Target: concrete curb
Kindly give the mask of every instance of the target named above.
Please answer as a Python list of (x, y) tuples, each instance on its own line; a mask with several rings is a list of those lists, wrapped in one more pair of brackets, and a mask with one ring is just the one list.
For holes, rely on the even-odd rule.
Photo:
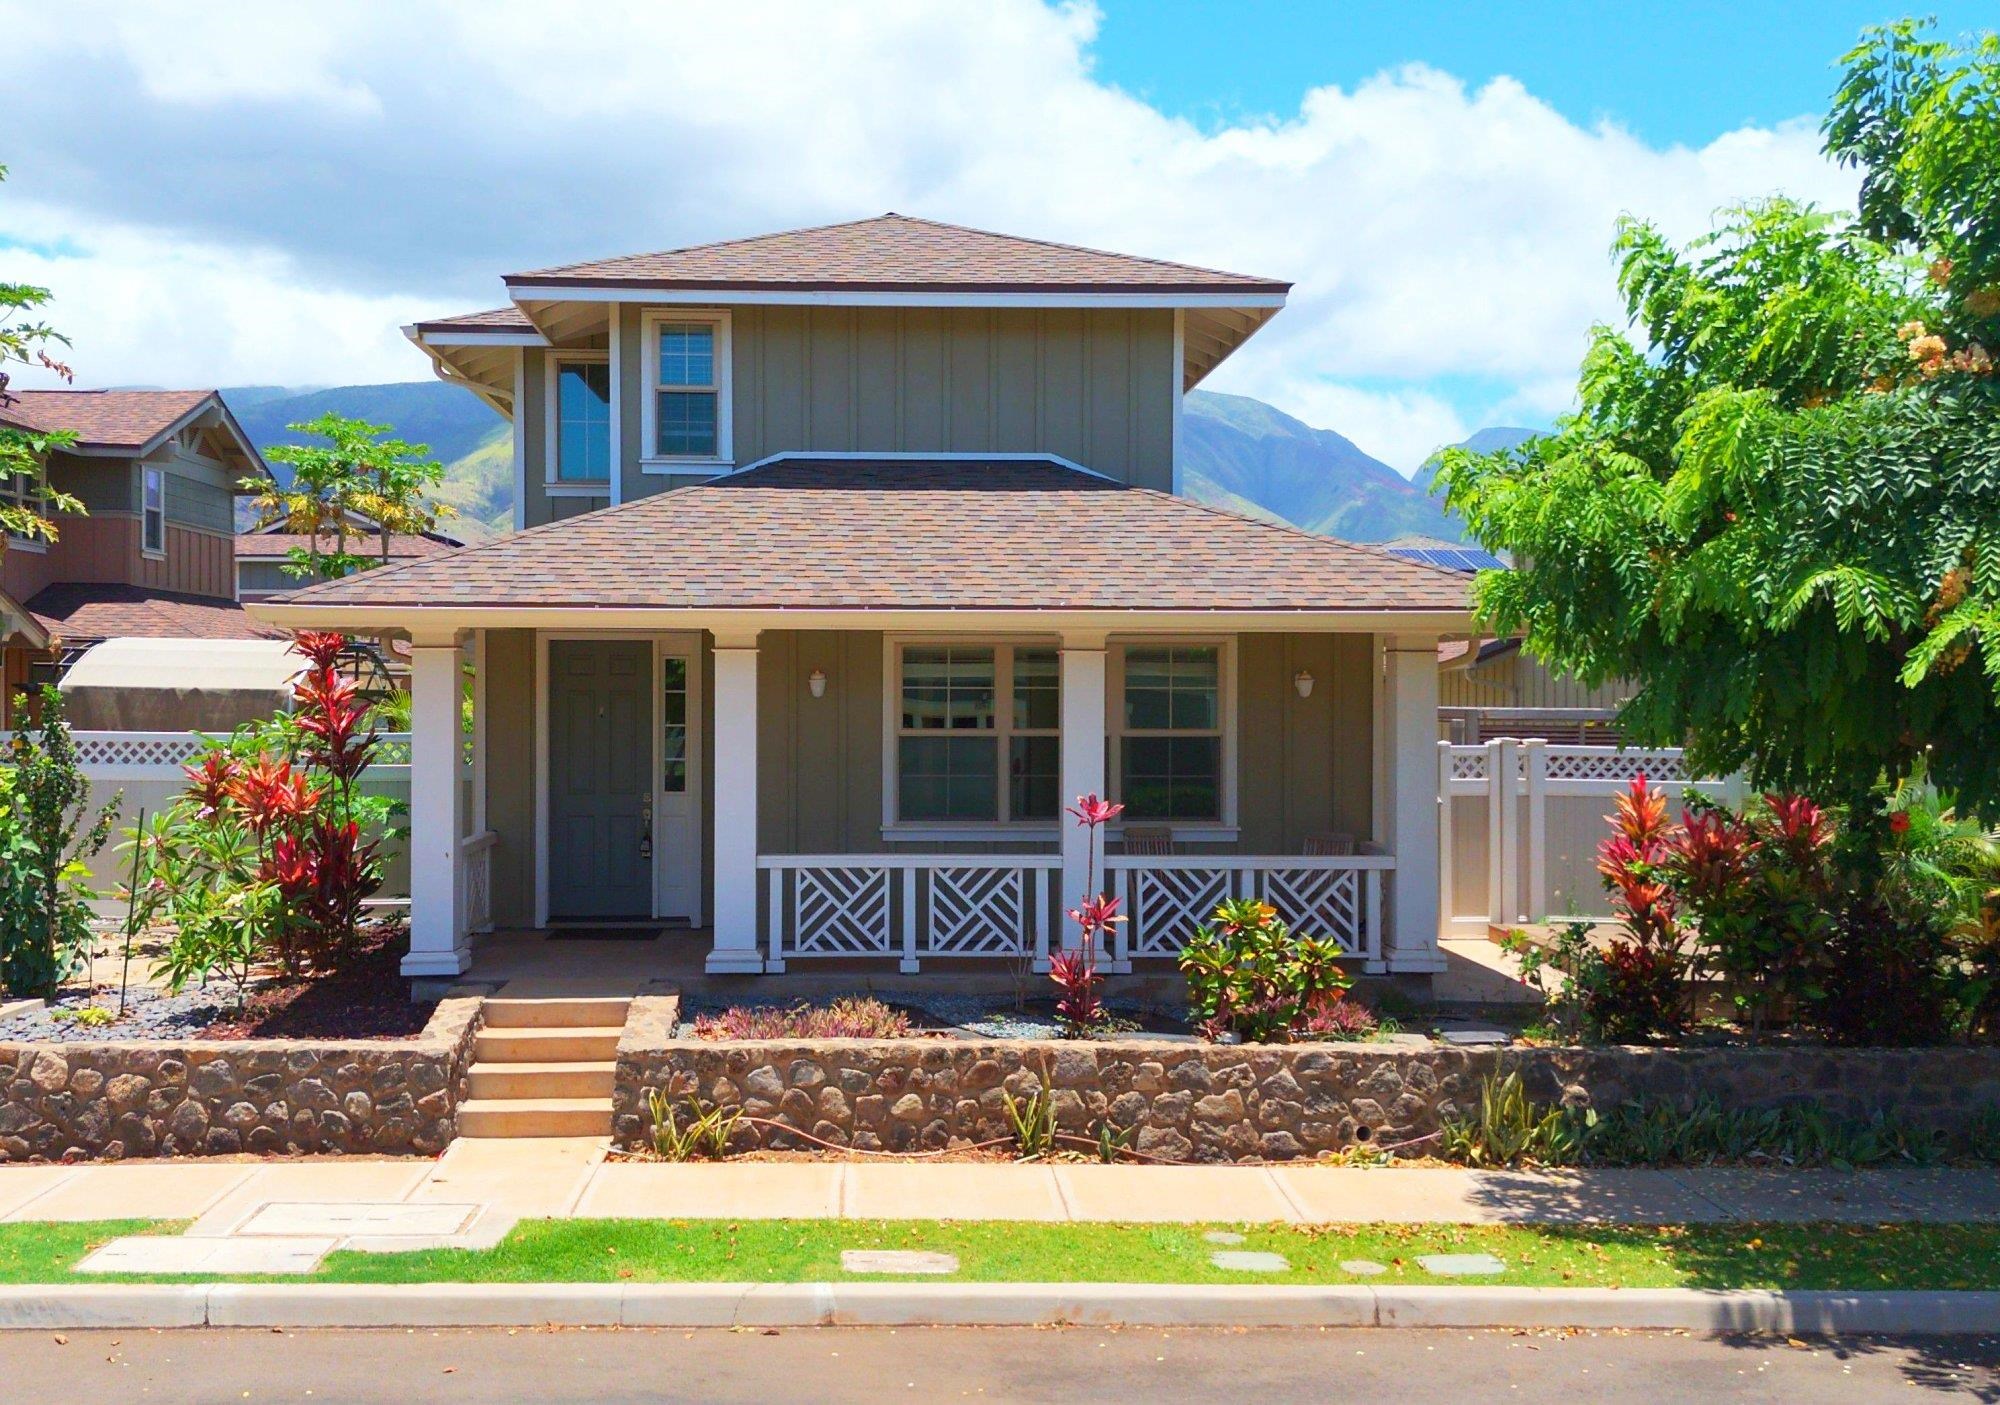
[(991, 1283), (874, 1283), (490, 1284), (372, 1285), (297, 1284), (59, 1285), (0, 1287), (0, 1329), (251, 1327), (456, 1327), (564, 1325), (653, 1327), (974, 1326), (1052, 1324), (1263, 1327), (1304, 1326), (1475, 1328), (1576, 1327), (1774, 1333), (1954, 1335), (2000, 1333), (2000, 1291), (1802, 1292), (1555, 1288)]

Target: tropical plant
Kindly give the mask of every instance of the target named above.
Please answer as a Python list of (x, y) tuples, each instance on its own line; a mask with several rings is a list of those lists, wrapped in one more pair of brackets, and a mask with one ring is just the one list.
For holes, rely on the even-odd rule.
[(1314, 1021), (1328, 1022), (1327, 1007), (1341, 1000), (1353, 981), (1340, 965), (1343, 953), (1335, 942), (1295, 936), (1271, 905), (1253, 898), (1221, 903), (1210, 922), (1197, 927), (1184, 947), (1178, 963), (1187, 983), (1189, 1012), (1211, 1038), (1233, 1033), (1248, 1043), (1290, 1039)]
[(1023, 1160), (1042, 1159), (1052, 1155), (1056, 1149), (1058, 1133), (1054, 1091), (1045, 1079), (1031, 1092), (1018, 1101), (1010, 1090), (1002, 1089), (1003, 1106), (1016, 1146), (1018, 1157)]
[(647, 1096), (655, 1152), (664, 1160), (678, 1162), (700, 1159), (722, 1159), (728, 1155), (730, 1142), (742, 1114), (739, 1110), (727, 1110), (719, 1106), (704, 1109), (691, 1093), (683, 1099), (685, 1114), (676, 1109), (674, 1095), (668, 1090), (652, 1089)]
[(1825, 129), (1827, 153), (1862, 176), (1859, 217), (1834, 216), (1780, 198), (1728, 212), (1717, 230), (1677, 250), (1653, 225), (1625, 220), (1615, 242), (1629, 331), (1596, 327), (1579, 379), (1580, 408), (1552, 433), (1497, 456), (1447, 451), (1441, 472), (1450, 503), (1484, 546), (1511, 553), (1515, 568), (1481, 575), (1475, 597), (1490, 628), (1521, 635), (1536, 658), (1590, 684), (1623, 677), (1635, 686), (1620, 729), (1640, 743), (1683, 746), (1698, 773), (1745, 771), (1760, 788), (1813, 795), (1868, 824), (1865, 801), (1880, 778), (1903, 779), (1928, 757), (1934, 779), (1976, 817), (2000, 817), (2000, 385), (1991, 350), (2000, 344), (1999, 39), (1947, 44), (1908, 22), (1870, 31), (1852, 53)]
[[(349, 547), (356, 518), (374, 522), (381, 563), (388, 561), (392, 536), (430, 531), (452, 509), (429, 500), (426, 494), (444, 478), (441, 464), (428, 458), (428, 446), (390, 438), (391, 427), (330, 413), (286, 428), (319, 442), (272, 446), (264, 457), (292, 467), (291, 481), (282, 486), (273, 478), (243, 479), (260, 526), (276, 527), (308, 537), (308, 547), (294, 549), (288, 571), (307, 580), (342, 577), (370, 563)], [(329, 549), (321, 550), (322, 538), (331, 538)]]
[(909, 1037), (913, 1032), (909, 1015), (872, 997), (840, 997), (822, 1007), (803, 1002), (784, 1008), (765, 1006), (733, 1006), (718, 1012), (698, 1014), (693, 1023), (694, 1037), (708, 1040), (814, 1039), (845, 1038), (889, 1039)]
[(96, 895), (88, 883), (87, 862), (106, 847), (123, 794), (114, 795), (92, 815), (89, 787), (66, 717), (61, 693), (53, 687), (43, 687), (35, 715), (31, 717), (26, 694), (16, 699), (16, 713), (25, 723), (14, 734), (8, 758), (11, 768), (0, 824), (0, 858), (10, 870), (0, 882), (6, 909), (0, 913), (0, 982), (20, 995), (47, 998), (85, 961), (91, 940), (90, 904)]
[(1539, 1106), (1529, 1097), (1518, 1071), (1486, 1076), (1481, 1082), (1478, 1102), (1471, 1115), (1444, 1118), (1439, 1139), (1444, 1158), (1477, 1167), (1502, 1167), (1525, 1163), (1571, 1165), (1579, 1156), (1593, 1120), (1589, 1112), (1573, 1115), (1564, 1108)]
[(1582, 993), (1588, 1023), (1599, 1037), (1614, 1042), (1634, 1042), (1681, 1032), (1687, 1019), (1685, 935), (1678, 917), (1678, 901), (1665, 873), (1673, 832), (1667, 820), (1665, 796), (1640, 775), (1617, 797), (1611, 835), (1600, 844), (1597, 867), (1610, 893), (1621, 933), (1598, 951), (1598, 966)]
[(1098, 953), (1114, 926), (1124, 920), (1118, 911), (1120, 901), (1097, 892), (1096, 868), (1101, 828), (1122, 813), (1123, 807), (1090, 794), (1082, 796), (1067, 810), (1087, 832), (1086, 885), (1078, 906), (1066, 912), (1080, 930), (1079, 945), (1053, 954), (1050, 960), (1050, 975), (1059, 992), (1055, 1012), (1064, 1037), (1081, 1038), (1101, 1031), (1109, 1019), (1100, 995), (1103, 979), (1098, 969)]

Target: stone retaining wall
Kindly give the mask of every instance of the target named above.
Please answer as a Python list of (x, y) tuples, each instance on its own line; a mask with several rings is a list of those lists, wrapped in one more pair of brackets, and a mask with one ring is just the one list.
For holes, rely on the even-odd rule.
[(649, 1144), (648, 1089), (667, 1088), (780, 1124), (739, 1127), (737, 1146), (777, 1148), (805, 1146), (790, 1128), (834, 1144), (866, 1149), (915, 1150), (1010, 1137), (1004, 1094), (1023, 1099), (1045, 1084), (1053, 1089), (1060, 1127), (1093, 1138), (1101, 1121), (1138, 1129), (1130, 1145), (1147, 1154), (1174, 1160), (1221, 1161), (1313, 1157), (1363, 1140), (1396, 1145), (1436, 1131), (1443, 1119), (1475, 1104), (1482, 1079), (1497, 1069), (1518, 1069), (1535, 1099), (1610, 1108), (1634, 1097), (1687, 1101), (1706, 1093), (1736, 1107), (1814, 1100), (1838, 1116), (1859, 1117), (1884, 1109), (1949, 1129), (1962, 1127), (1983, 1108), (2000, 1107), (2000, 1050), (1671, 1050), (1635, 1049), (1472, 1050), (1361, 1045), (1215, 1046), (1132, 1040), (1095, 1043), (934, 1040), (709, 1042), (671, 1039), (671, 1023), (643, 1028), (637, 1008), (619, 1052), (614, 1098), (614, 1138), (623, 1147)]
[(420, 1036), (410, 1040), (331, 1042), (293, 1040), (0, 1043), (0, 1161), (255, 1153), (438, 1153), (451, 1140), (460, 1077), (467, 1061), (481, 1003), (476, 997), (443, 1000)]

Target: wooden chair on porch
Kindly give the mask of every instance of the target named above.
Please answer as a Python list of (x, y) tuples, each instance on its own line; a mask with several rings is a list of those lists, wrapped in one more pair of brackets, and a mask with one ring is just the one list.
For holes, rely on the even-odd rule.
[(1171, 828), (1167, 826), (1141, 826), (1125, 826), (1122, 835), (1122, 850), (1125, 855), (1148, 856), (1172, 856), (1175, 852)]
[(1328, 831), (1307, 835), (1302, 846), (1302, 855), (1309, 857), (1334, 856), (1348, 856), (1356, 853), (1356, 842), (1353, 835), (1339, 832)]

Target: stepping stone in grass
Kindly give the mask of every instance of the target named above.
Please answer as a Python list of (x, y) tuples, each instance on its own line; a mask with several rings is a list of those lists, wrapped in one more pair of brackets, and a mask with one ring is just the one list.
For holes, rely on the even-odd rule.
[(1289, 1270), (1290, 1265), (1282, 1255), (1270, 1252), (1231, 1250), (1220, 1250), (1211, 1255), (1212, 1266), (1225, 1271), (1261, 1273), (1281, 1273)]
[(1467, 1276), (1496, 1275), (1505, 1272), (1505, 1265), (1492, 1254), (1474, 1253), (1470, 1254), (1448, 1254), (1419, 1256), (1415, 1262), (1427, 1272), (1441, 1276)]
[(1357, 1276), (1374, 1276), (1387, 1272), (1386, 1266), (1374, 1261), (1362, 1259), (1340, 1261), (1338, 1266), (1342, 1272)]
[(1242, 1245), (1245, 1241), (1245, 1236), (1239, 1233), (1226, 1231), (1210, 1231), (1203, 1235), (1204, 1241), (1214, 1245), (1229, 1246)]
[(855, 1274), (906, 1274), (949, 1275), (959, 1271), (959, 1261), (956, 1255), (938, 1252), (883, 1250), (843, 1250), (841, 1256), (841, 1265), (844, 1272)]

